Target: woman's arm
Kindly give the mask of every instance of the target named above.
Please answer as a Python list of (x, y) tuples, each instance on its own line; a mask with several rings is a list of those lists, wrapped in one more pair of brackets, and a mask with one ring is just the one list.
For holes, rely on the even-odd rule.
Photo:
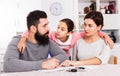
[(110, 47), (104, 43), (102, 50), (101, 50), (100, 54), (99, 54), (96, 56), (92, 58), (82, 60), (78, 61), (77, 62), (78, 65), (89, 65), (93, 64), (91, 65), (103, 64), (107, 64), (110, 56)]
[(60, 63), (60, 66), (75, 66), (88, 65), (98, 65), (102, 63), (100, 59), (96, 57), (92, 58), (91, 58), (78, 61), (72, 61), (68, 60), (64, 61), (61, 65)]
[[(61, 66), (99, 65), (98, 64), (105, 64), (108, 63), (109, 57), (110, 56), (110, 47), (104, 43), (104, 45), (100, 45), (103, 46), (101, 47), (101, 51), (100, 54), (97, 55), (93, 57), (92, 58), (84, 59), (84, 60), (78, 60), (77, 62), (76, 60), (71, 61), (67, 60), (61, 64)], [(77, 55), (78, 55), (77, 52), (74, 52), (77, 49), (73, 50), (72, 54), (74, 55), (74, 58), (76, 58)], [(77, 44), (75, 45), (76, 47), (74, 47), (78, 49), (77, 47), (79, 46), (76, 46)], [(79, 43), (79, 42), (78, 42)], [(103, 47), (103, 48), (102, 47)], [(80, 49), (80, 48), (79, 49)], [(84, 51), (83, 52), (84, 52)]]
[(100, 59), (96, 57), (93, 58), (85, 59), (84, 60), (76, 61), (76, 64), (70, 63), (75, 66), (77, 63), (78, 67), (80, 65), (98, 65), (102, 63)]

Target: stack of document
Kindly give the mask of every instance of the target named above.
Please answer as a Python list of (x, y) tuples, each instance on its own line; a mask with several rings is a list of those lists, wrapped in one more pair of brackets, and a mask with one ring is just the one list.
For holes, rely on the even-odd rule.
[(46, 70), (48, 69), (44, 70), (38, 70), (41, 72), (49, 72), (62, 71), (68, 70), (76, 67), (57, 67), (59, 68), (52, 69)]
[[(50, 69), (48, 70), (47, 68), (46, 70), (39, 70), (40, 72), (55, 72), (55, 71), (67, 71), (71, 69), (78, 69), (80, 67), (84, 68), (83, 70), (91, 70), (97, 68), (98, 66), (96, 66), (94, 65), (94, 66), (70, 66), (70, 67), (59, 67), (54, 69)], [(81, 70), (82, 70), (82, 69)]]

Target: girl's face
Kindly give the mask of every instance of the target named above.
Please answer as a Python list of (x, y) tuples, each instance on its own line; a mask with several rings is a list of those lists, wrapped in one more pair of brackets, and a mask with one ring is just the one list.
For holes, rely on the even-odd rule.
[(60, 21), (58, 26), (57, 29), (56, 37), (59, 39), (65, 39), (69, 36), (68, 29), (68, 28), (65, 22)]
[(92, 19), (88, 18), (89, 19), (85, 19), (84, 22), (84, 27), (85, 35), (88, 36), (92, 36), (97, 34), (101, 27), (102, 26), (97, 26), (96, 24)]

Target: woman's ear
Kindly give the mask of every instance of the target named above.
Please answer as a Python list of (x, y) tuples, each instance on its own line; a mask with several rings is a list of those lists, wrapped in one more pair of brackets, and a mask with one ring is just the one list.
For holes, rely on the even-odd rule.
[(30, 28), (31, 32), (35, 33), (37, 30), (37, 29), (33, 24)]
[(97, 27), (98, 29), (99, 32), (102, 28), (102, 26), (100, 25)]

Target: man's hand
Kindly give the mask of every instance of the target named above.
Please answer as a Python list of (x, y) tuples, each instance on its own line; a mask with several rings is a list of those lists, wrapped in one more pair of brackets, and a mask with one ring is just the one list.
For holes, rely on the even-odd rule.
[(55, 68), (59, 66), (59, 60), (54, 58), (51, 59), (46, 61), (45, 60), (42, 64), (42, 68), (45, 69), (51, 69)]

